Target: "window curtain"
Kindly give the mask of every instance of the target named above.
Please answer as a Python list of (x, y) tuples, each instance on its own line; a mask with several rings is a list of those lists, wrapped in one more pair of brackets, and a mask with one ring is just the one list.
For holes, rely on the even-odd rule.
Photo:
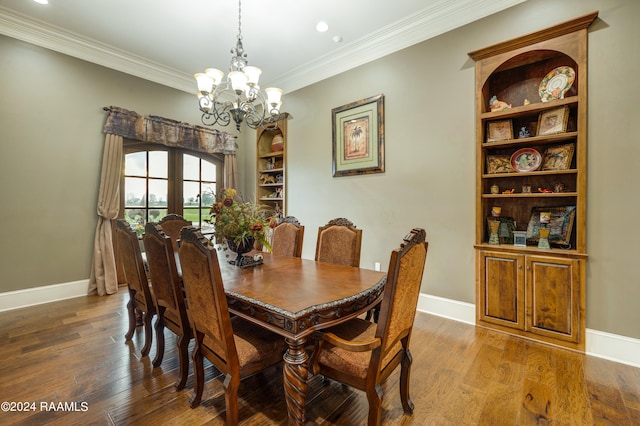
[(93, 257), (89, 283), (89, 294), (106, 295), (116, 293), (118, 288), (118, 283), (112, 235), (112, 220), (116, 219), (119, 211), (119, 189), (123, 157), (123, 140), (122, 136), (111, 134), (106, 134), (97, 209), (98, 219), (95, 236)]
[(225, 188), (229, 188), (238, 189), (238, 177), (237, 160), (235, 154), (231, 155), (225, 154), (224, 159), (224, 179), (223, 183)]
[(94, 250), (88, 290), (89, 294), (107, 295), (118, 292), (118, 273), (116, 265), (112, 235), (112, 226), (119, 213), (119, 188), (123, 157), (123, 139), (129, 139), (160, 144), (213, 154), (224, 154), (224, 187), (237, 189), (238, 180), (235, 136), (215, 129), (210, 129), (156, 116), (142, 116), (132, 111), (112, 106), (103, 108), (108, 114), (104, 129), (106, 134), (97, 210), (98, 216), (94, 246)]

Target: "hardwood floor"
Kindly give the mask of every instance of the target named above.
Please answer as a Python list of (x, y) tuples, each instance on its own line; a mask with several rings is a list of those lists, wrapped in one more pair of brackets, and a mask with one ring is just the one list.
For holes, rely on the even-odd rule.
[[(126, 292), (122, 290), (118, 295), (103, 297), (84, 297), (0, 313), (0, 402), (7, 401), (24, 411), (0, 412), (0, 424), (58, 425), (203, 424), (224, 424), (225, 408), (221, 380), (213, 380), (219, 373), (208, 363), (204, 399), (200, 407), (191, 410), (188, 403), (193, 387), (192, 373), (184, 391), (176, 392), (173, 386), (178, 368), (174, 334), (166, 330), (166, 352), (162, 367), (152, 369), (150, 361), (155, 354), (155, 341), (149, 357), (141, 358), (142, 332), (138, 330), (132, 342), (126, 344), (123, 336), (127, 329)], [(394, 373), (384, 387), (383, 420), (384, 425), (509, 425), (558, 424), (569, 425), (640, 425), (640, 369), (531, 342), (492, 331), (418, 312), (411, 346), (414, 360), (411, 379), (411, 395), (416, 408), (412, 417), (403, 415), (398, 392), (398, 372)], [(310, 380), (306, 411), (308, 425), (366, 425), (367, 402), (363, 393), (314, 376)], [(243, 425), (287, 424), (281, 368), (274, 368), (241, 382), (239, 419)]]

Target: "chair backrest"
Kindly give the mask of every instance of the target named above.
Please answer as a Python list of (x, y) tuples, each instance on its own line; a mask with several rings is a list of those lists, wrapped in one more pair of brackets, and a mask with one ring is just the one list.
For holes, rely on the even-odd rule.
[[(145, 227), (145, 233), (143, 237), (148, 268), (150, 277), (153, 284), (153, 296), (158, 307), (164, 307), (165, 311), (164, 315), (170, 320), (174, 321), (179, 320), (186, 319), (186, 311), (180, 278), (177, 270), (174, 248), (171, 239), (165, 233), (158, 223), (148, 222)], [(177, 324), (181, 326), (184, 324)]]
[(415, 227), (404, 239), (400, 247), (392, 252), (390, 260), (376, 334), (381, 340), (380, 360), (384, 360), (386, 356), (399, 341), (403, 340), (403, 347), (408, 347), (416, 311), (426, 259), (428, 244), (425, 230)]
[(318, 234), (316, 248), (315, 260), (318, 261), (348, 266), (359, 267), (362, 235), (362, 230), (356, 228), (354, 224), (349, 220), (344, 218), (338, 218), (332, 220), (326, 225), (318, 229)]
[(180, 232), (183, 227), (192, 225), (192, 222), (185, 219), (181, 216), (177, 214), (169, 214), (162, 218), (158, 223), (165, 234), (170, 237), (173, 245), (173, 250), (177, 252), (177, 241), (180, 236)]
[(271, 245), (273, 254), (278, 255), (294, 257), (301, 257), (304, 233), (304, 228), (294, 216), (288, 216), (283, 218), (279, 224), (277, 224), (273, 231), (273, 236)]
[(121, 219), (117, 221), (116, 230), (117, 251), (119, 256), (119, 263), (122, 268), (122, 272), (130, 290), (136, 301), (143, 303), (149, 308), (153, 308), (153, 302), (151, 298), (150, 289), (141, 254), (140, 243), (136, 234), (126, 220)]
[(239, 369), (238, 357), (234, 340), (232, 325), (222, 281), (221, 272), (215, 247), (196, 228), (188, 226), (181, 229), (179, 255), (183, 273), (183, 281), (186, 294), (190, 321), (193, 332), (196, 336), (203, 335), (204, 342), (213, 351), (218, 363), (227, 366), (228, 370)]

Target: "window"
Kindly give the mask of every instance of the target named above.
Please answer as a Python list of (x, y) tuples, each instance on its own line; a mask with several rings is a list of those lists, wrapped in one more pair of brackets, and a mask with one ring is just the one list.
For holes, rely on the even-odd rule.
[(209, 210), (215, 199), (218, 166), (214, 163), (190, 154), (183, 153), (182, 157), (183, 167), (183, 176), (182, 180), (183, 190), (183, 204), (182, 206), (184, 218), (200, 225), (203, 232), (212, 231), (204, 220), (209, 214)]
[(143, 233), (146, 222), (151, 221), (157, 222), (169, 213), (174, 213), (182, 215), (205, 233), (212, 232), (211, 226), (205, 222), (214, 199), (223, 172), (223, 159), (219, 156), (156, 145), (147, 145), (125, 142), (124, 174), (121, 186), (121, 214), (139, 234)]

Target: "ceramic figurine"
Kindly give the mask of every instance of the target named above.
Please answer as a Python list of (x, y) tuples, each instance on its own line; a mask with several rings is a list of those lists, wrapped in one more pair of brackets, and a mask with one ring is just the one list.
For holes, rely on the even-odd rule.
[(503, 101), (499, 101), (496, 96), (494, 96), (490, 99), (489, 106), (490, 104), (490, 108), (491, 112), (498, 111), (509, 109), (513, 106)]
[(519, 138), (525, 138), (530, 137), (530, 134), (527, 128), (525, 127), (521, 127), (519, 134)]

